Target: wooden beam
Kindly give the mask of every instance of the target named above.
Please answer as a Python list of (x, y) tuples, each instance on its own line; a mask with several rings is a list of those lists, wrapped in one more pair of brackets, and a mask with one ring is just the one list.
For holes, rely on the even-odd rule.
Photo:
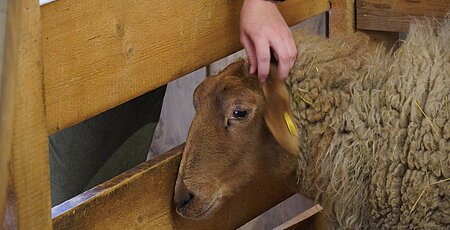
[(175, 213), (173, 202), (173, 191), (181, 157), (183, 146), (178, 147), (123, 174), (80, 195), (53, 208), (53, 228), (58, 229), (169, 229), (235, 229), (244, 224), (266, 210), (294, 194), (286, 190), (280, 181), (272, 181), (268, 178), (260, 178), (247, 188), (240, 192), (238, 196), (231, 198), (227, 205), (210, 219), (202, 221), (193, 221), (182, 218)]
[[(129, 100), (236, 51), (240, 49), (238, 26), (241, 1), (206, 0), (160, 1), (138, 0), (133, 1), (113, 0), (58, 0), (41, 6), (42, 10), (45, 88), (48, 131), (52, 133), (63, 128), (70, 126)], [(329, 9), (329, 0), (290, 0), (278, 5), (289, 25), (295, 24)]]
[(307, 219), (310, 218), (315, 215), (323, 209), (319, 204), (316, 204), (316, 205), (308, 209), (294, 217), (280, 225), (273, 229), (274, 230), (297, 229), (297, 226)]
[(0, 81), (0, 227), (2, 226), (5, 208), (6, 200), (6, 195), (8, 172), (8, 164), (10, 156), (10, 152), (7, 148), (11, 146), (12, 115), (12, 90), (11, 83), (10, 79), (7, 79), (3, 73), (3, 64), (6, 59), (4, 53), (4, 40), (5, 30), (6, 12), (7, 0), (0, 0), (0, 72), (1, 76)]
[(329, 36), (334, 37), (339, 36), (344, 34), (353, 33), (355, 30), (355, 12), (354, 8), (355, 0), (335, 0), (331, 2), (331, 9), (329, 13)]
[(409, 21), (415, 17), (426, 16), (430, 16), (436, 19), (443, 19), (450, 10), (450, 0), (356, 0), (357, 14), (357, 28), (367, 30), (390, 31), (396, 32), (407, 31), (409, 30)]
[(40, 10), (37, 0), (14, 0), (8, 2), (7, 12), (5, 45), (5, 60), (3, 69), (2, 82), (1, 114), (2, 118), (1, 126), (1, 147), (2, 155), (6, 154), (12, 156), (11, 161), (13, 172), (14, 195), (15, 201), (10, 203), (17, 204), (16, 211), (18, 229), (51, 229), (50, 208), (50, 190), (47, 139), (43, 94), (43, 73), (41, 55)]

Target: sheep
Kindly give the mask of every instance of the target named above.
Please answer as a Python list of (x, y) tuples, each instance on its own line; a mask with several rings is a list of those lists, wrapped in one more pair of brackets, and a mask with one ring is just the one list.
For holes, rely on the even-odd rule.
[(450, 23), (448, 19), (438, 27), (432, 20), (415, 21), (411, 27), (407, 38), (398, 50), (387, 52), (379, 44), (373, 43), (364, 35), (359, 33), (335, 39), (326, 39), (301, 33), (294, 35), (298, 48), (298, 57), (287, 81), (294, 118), (299, 134), (298, 155), (290, 154), (279, 145), (264, 121), (265, 106), (263, 93), (256, 77), (248, 73), (248, 65), (244, 60), (233, 63), (217, 76), (209, 77), (200, 84), (194, 93), (194, 105), (196, 112), (188, 136), (183, 154), (175, 187), (174, 202), (178, 213), (186, 218), (203, 219), (211, 217), (226, 201), (228, 197), (235, 195), (257, 177), (280, 178), (286, 182), (286, 187), (315, 200), (322, 205), (330, 228), (360, 229), (447, 229), (450, 224), (450, 104)]

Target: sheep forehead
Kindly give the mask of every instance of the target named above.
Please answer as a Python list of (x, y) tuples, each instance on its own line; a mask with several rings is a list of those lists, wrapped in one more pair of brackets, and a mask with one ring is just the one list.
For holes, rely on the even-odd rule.
[(226, 76), (216, 76), (207, 78), (199, 87), (195, 92), (195, 96), (199, 103), (200, 104), (215, 102), (222, 102), (219, 104), (230, 104), (234, 101), (240, 101), (245, 100), (250, 103), (256, 103), (255, 97), (260, 93), (258, 89), (251, 80), (245, 79), (245, 77), (241, 77), (233, 75), (228, 75)]

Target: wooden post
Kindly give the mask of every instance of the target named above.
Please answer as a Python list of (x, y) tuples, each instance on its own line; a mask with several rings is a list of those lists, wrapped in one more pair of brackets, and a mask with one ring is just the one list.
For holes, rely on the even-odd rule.
[(329, 36), (332, 37), (348, 33), (351, 33), (355, 31), (355, 0), (332, 0), (331, 3), (331, 8), (329, 12)]
[[(43, 92), (43, 72), (41, 56), (40, 10), (38, 0), (14, 0), (8, 2), (7, 10), (5, 46), (5, 60), (2, 74), (1, 111), (1, 137), (0, 148), (2, 159), (11, 156), (10, 163), (14, 172), (8, 177), (14, 181), (14, 193), (16, 208), (17, 225), (18, 229), (51, 229), (50, 208), (50, 193), (48, 147)], [(1, 178), (3, 183), (5, 178)]]
[[(8, 118), (7, 113), (3, 111), (6, 110), (11, 111), (11, 109), (8, 110), (7, 105), (6, 107), (4, 99), (6, 95), (5, 88), (5, 84), (3, 77), (0, 80), (0, 111), (2, 111), (0, 114), (0, 228), (4, 215), (5, 204), (6, 196), (7, 180), (8, 170), (7, 163), (9, 160), (9, 155), (7, 150), (3, 147), (7, 147), (3, 143), (9, 135), (4, 131), (10, 130), (12, 128), (5, 129), (4, 125), (10, 124), (12, 122)], [(4, 49), (5, 21), (6, 17), (6, 0), (0, 0), (0, 74), (3, 73), (3, 69), (4, 55), (3, 51)]]

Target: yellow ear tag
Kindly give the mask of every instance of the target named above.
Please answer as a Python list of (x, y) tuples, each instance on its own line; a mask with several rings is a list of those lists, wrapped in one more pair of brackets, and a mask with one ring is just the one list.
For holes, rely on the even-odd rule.
[(291, 135), (298, 136), (297, 129), (293, 121), (292, 120), (291, 115), (290, 117), (289, 113), (285, 112), (284, 114), (284, 118), (289, 131)]

